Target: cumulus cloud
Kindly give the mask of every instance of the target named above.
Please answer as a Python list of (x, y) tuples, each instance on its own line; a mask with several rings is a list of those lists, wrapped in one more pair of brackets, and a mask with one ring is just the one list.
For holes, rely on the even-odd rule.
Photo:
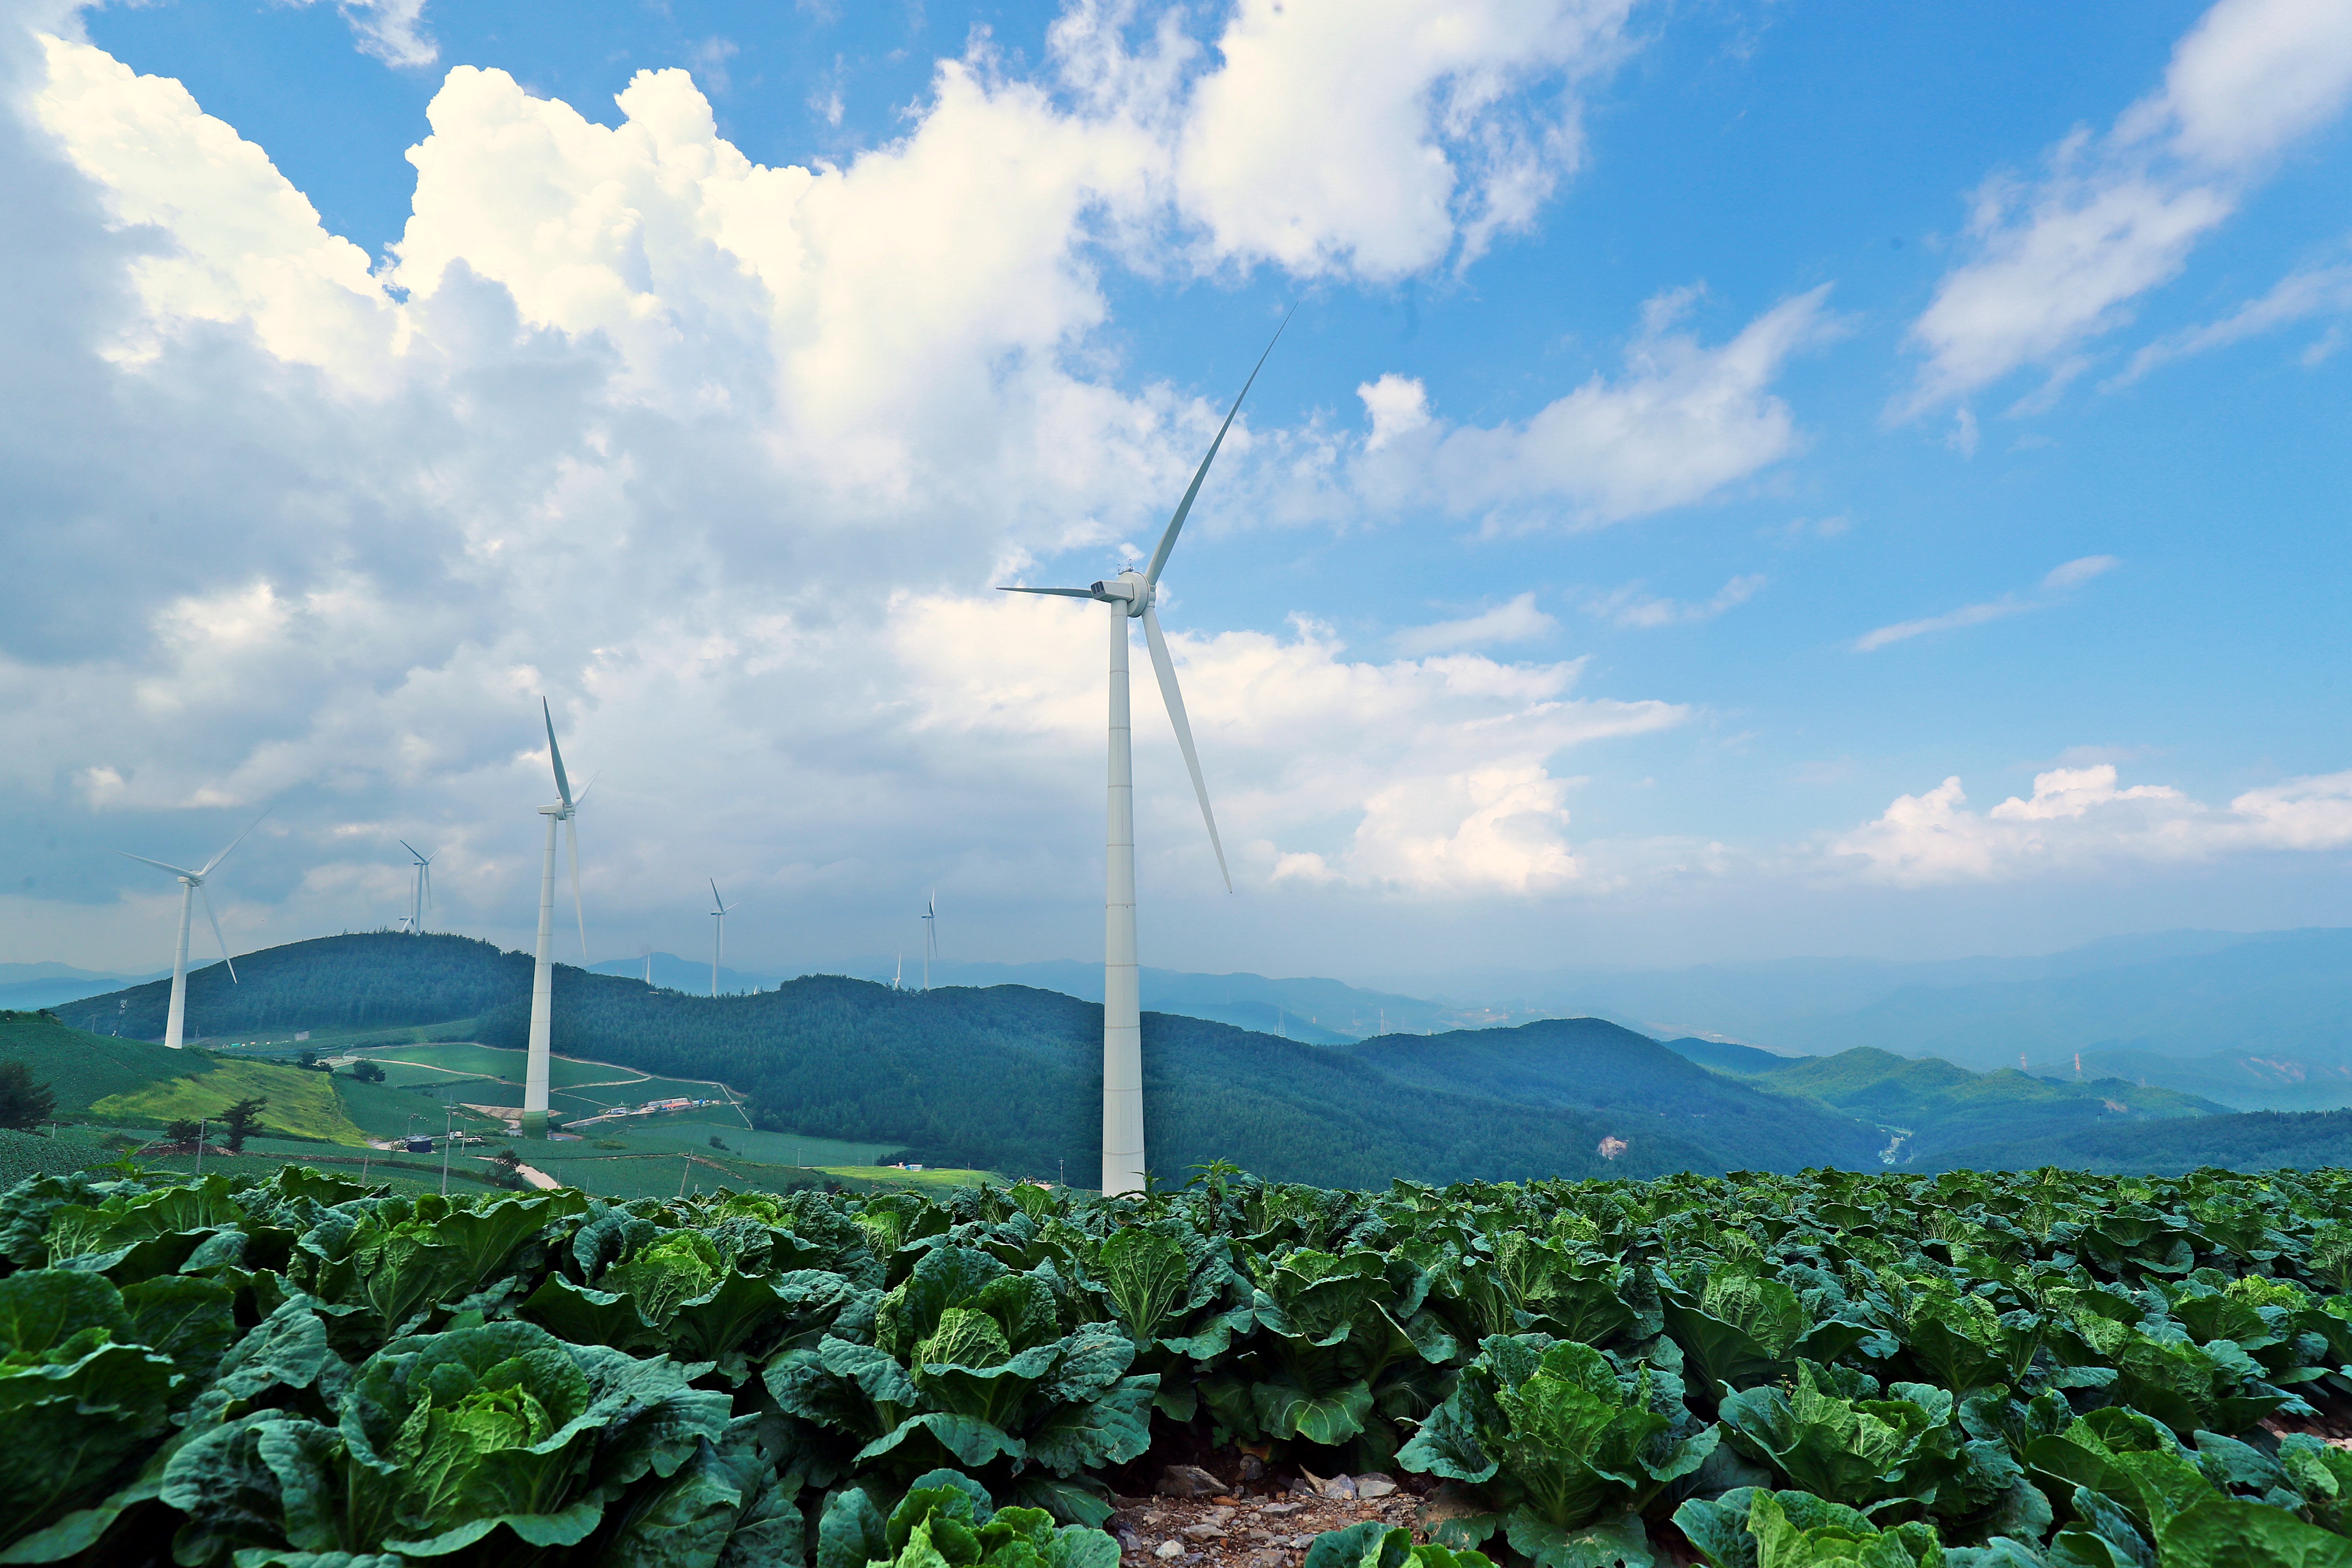
[(1479, 515), (1496, 529), (1559, 523), (1586, 529), (1702, 500), (1790, 455), (1801, 440), (1792, 413), (1769, 389), (1789, 357), (1835, 332), (1822, 286), (1772, 308), (1718, 347), (1674, 329), (1694, 299), (1691, 290), (1675, 290), (1652, 300), (1618, 379), (1597, 375), (1525, 420), (1489, 426), (1455, 426), (1431, 414), (1420, 383), (1391, 374), (1359, 390), (1374, 425), (1354, 475), (1359, 490), (1377, 506), (1433, 505), (1457, 515)]
[[(978, 596), (997, 572), (1157, 525), (1223, 410), (1164, 384), (1114, 385), (1087, 342), (1106, 317), (1100, 240), (1128, 243), (1164, 216), (1177, 138), (1123, 88), (1079, 104), (975, 62), (944, 61), (901, 139), (833, 167), (758, 165), (717, 133), (709, 104), (684, 71), (638, 73), (604, 126), (493, 69), (454, 68), (430, 102), (411, 219), (382, 265), (331, 232), (267, 155), (170, 80), (140, 76), (61, 29), (54, 37), (0, 37), (0, 153), (15, 173), (0, 331), (15, 370), (0, 448), (25, 524), (5, 542), (17, 580), (104, 586), (35, 595), (0, 630), (0, 798), (84, 837), (171, 858), (215, 835), (208, 813), (282, 803), (218, 891), (231, 932), (296, 934), (401, 908), (406, 874), (394, 837), (437, 846), (435, 883), (454, 921), (523, 936), (546, 767), (535, 702), (550, 694), (576, 775), (604, 774), (583, 823), (592, 936), (662, 907), (707, 870), (770, 908), (865, 907), (903, 877), (985, 887), (994, 900), (1066, 901), (1094, 847), (1102, 723), (1100, 616)], [(1259, 879), (1434, 894), (1572, 885), (1563, 753), (1682, 722), (1681, 706), (1576, 693), (1578, 667), (1455, 653), (1366, 661), (1306, 622), (1285, 634), (1173, 638), (1240, 870)], [(1177, 868), (1206, 852), (1166, 740), (1146, 733), (1144, 822)], [(1221, 478), (1249, 483), (1253, 432), (1238, 428)], [(1402, 401), (1389, 423), (1400, 446), (1416, 438)]]
[[(1467, 652), (1381, 662), (1352, 660), (1329, 627), (1300, 617), (1285, 637), (1242, 631), (1208, 637), (1169, 634), (1205, 772), (1241, 881), (1331, 883), (1423, 893), (1535, 892), (1576, 883), (1582, 872), (1566, 837), (1568, 780), (1550, 772), (1559, 755), (1595, 742), (1662, 731), (1688, 720), (1682, 705), (1574, 696), (1581, 662), (1513, 665)], [(1040, 757), (1098, 758), (1105, 742), (1100, 611), (1011, 595), (991, 601), (942, 595), (903, 598), (893, 611), (898, 658), (913, 675), (915, 723), (925, 731), (951, 735), (1013, 774), (1034, 769)], [(1137, 689), (1138, 810), (1150, 812), (1159, 849), (1213, 878), (1183, 769), (1164, 721), (1141, 716), (1157, 703)]]
[(1557, 620), (1536, 606), (1536, 595), (1530, 591), (1475, 616), (1402, 629), (1391, 636), (1391, 644), (1398, 652), (1410, 658), (1453, 649), (1541, 639), (1557, 629)]
[(1981, 814), (1969, 810), (1960, 779), (1953, 776), (1923, 795), (1900, 796), (1874, 821), (1831, 841), (1830, 855), (1855, 858), (1873, 879), (1910, 885), (2006, 879), (2053, 870), (2087, 868), (2122, 862), (2184, 862), (2246, 852), (2330, 850), (2352, 846), (2352, 773), (2305, 778), (2243, 793), (2220, 809), (2204, 805), (2170, 786), (2143, 784), (2120, 788), (2116, 765), (2051, 769), (2036, 775), (2031, 797), (2012, 796)]
[(1384, 279), (1477, 257), (1498, 233), (1529, 226), (1539, 205), (1582, 156), (1576, 89), (1623, 56), (1627, 0), (1240, 0), (1214, 46), (1220, 62), (1191, 87), (1174, 175), (1186, 213), (1204, 225), (1220, 256), (1271, 259), (1299, 274), (1339, 272)]
[(1913, 325), (1910, 340), (1927, 357), (1913, 391), (1895, 409), (1906, 416), (1969, 395), (2031, 363), (2046, 367), (2050, 395), (2085, 367), (2084, 344), (2128, 321), (2133, 300), (2179, 274), (2196, 243), (2228, 219), (2283, 149), (2335, 120), (2352, 95), (2352, 14), (2331, 0), (2220, 0), (2177, 45), (2161, 87), (2126, 110), (2104, 135), (2078, 130), (2053, 148), (2039, 178), (1996, 175), (1977, 193), (1969, 222), (1968, 258), (1944, 277), (1931, 303)]
[(2074, 559), (2054, 568), (2041, 580), (2042, 597), (2007, 594), (1998, 599), (1969, 605), (1941, 615), (1883, 626), (1867, 633), (1854, 642), (1853, 651), (1868, 652), (1924, 635), (1961, 628), (2049, 607), (2057, 601), (2053, 597), (2095, 578), (2121, 564), (2117, 557), (2104, 554)]

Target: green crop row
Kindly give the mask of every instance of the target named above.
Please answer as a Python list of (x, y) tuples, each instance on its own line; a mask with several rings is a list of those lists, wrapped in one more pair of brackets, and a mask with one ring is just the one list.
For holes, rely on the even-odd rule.
[(1768, 1568), (2352, 1568), (2352, 1455), (2309, 1430), (2352, 1404), (2352, 1174), (2116, 1181), (2059, 1172), (1923, 1178), (1844, 1173), (1335, 1192), (1263, 1184), (1220, 1168), (1176, 1193), (1100, 1200), (1028, 1186), (928, 1194), (734, 1194), (612, 1203), (571, 1191), (442, 1200), (289, 1167), (264, 1182), (84, 1173), (32, 1177), (0, 1199), (0, 1560), (310, 1568), (572, 1563), (668, 1568), (1116, 1568), (1108, 1478), (1152, 1456), (1231, 1443), (1316, 1470), (1398, 1470), (1443, 1484), (1423, 1540), (1370, 1523), (1318, 1540), (1306, 1568), (1641, 1568), (1655, 1561)]

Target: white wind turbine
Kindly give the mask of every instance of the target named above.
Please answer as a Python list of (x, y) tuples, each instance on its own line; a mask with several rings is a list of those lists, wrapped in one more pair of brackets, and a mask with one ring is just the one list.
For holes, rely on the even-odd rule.
[(1140, 619), (1151, 660), (1228, 891), (1233, 889), (1171, 659), (1153, 605), (1160, 578), (1224, 437), (1273, 345), (1271, 341), (1233, 405), (1143, 573), (1126, 568), (1116, 578), (1082, 588), (1006, 587), (1005, 591), (1091, 599), (1110, 605), (1103, 1116), (1101, 1189), (1107, 1195), (1143, 1191), (1146, 1172), (1135, 900), (1131, 734), (1129, 686), (1129, 619)]
[(118, 854), (174, 874), (184, 889), (165, 1034), (163, 1044), (169, 1048), (182, 1048), (185, 1011), (186, 973), (193, 902), (201, 896), (233, 983), (236, 983), (236, 971), (207, 894), (202, 893), (206, 878), (262, 819), (258, 817), (198, 870), (191, 870), (120, 850)]
[(715, 999), (719, 994), (719, 972), (723, 952), (724, 917), (733, 910), (740, 907), (740, 902), (733, 906), (726, 905), (720, 897), (715, 884), (715, 879), (710, 883), (714, 900), (714, 910), (710, 911), (714, 919), (714, 953), (711, 979), (711, 994)]
[(396, 840), (415, 859), (413, 869), (412, 905), (407, 929), (413, 933), (422, 931), (422, 921), (431, 903), (429, 879), (429, 868), (433, 858), (417, 850), (404, 840)]
[(926, 910), (920, 918), (924, 923), (923, 975), (922, 990), (927, 993), (930, 988), (930, 963), (937, 952), (936, 932), (936, 892), (927, 898)]
[(565, 826), (583, 966), (587, 953), (580, 880), (575, 815), (579, 802), (572, 795), (552, 726), (551, 711), (543, 697), (542, 707), (559, 803), (537, 808), (547, 820), (521, 1133), (528, 1138), (544, 1139), (548, 1125), (551, 1020), (551, 952), (557, 829), (559, 822)]

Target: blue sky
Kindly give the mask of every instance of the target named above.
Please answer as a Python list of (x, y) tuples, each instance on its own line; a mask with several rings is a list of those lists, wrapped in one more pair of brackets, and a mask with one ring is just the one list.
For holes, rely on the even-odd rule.
[(272, 817), (220, 890), (237, 946), (381, 923), (405, 908), (396, 837), (444, 846), (441, 924), (521, 942), (535, 889), (536, 696), (554, 699), (574, 772), (604, 778), (583, 832), (596, 957), (694, 945), (702, 877), (745, 891), (730, 953), (778, 967), (911, 946), (911, 912), (936, 885), (961, 957), (1084, 957), (1098, 941), (1101, 630), (1087, 611), (992, 599), (996, 581), (1087, 581), (1152, 538), (1242, 374), (1297, 303), (1169, 574), (1166, 611), (1241, 891), (1220, 893), (1155, 697), (1137, 691), (1146, 962), (1383, 980), (1451, 967), (2024, 951), (2159, 926), (2344, 923), (2352, 780), (2336, 673), (2344, 664), (2352, 19), (2318, 0), (1948, 8), (1494, 0), (1193, 6), (173, 4), (80, 7), (9, 6), (4, 87), (25, 242), (0, 251), (15, 363), (0, 560), (46, 606), (0, 632), (0, 700), (20, 741), (0, 783), (0, 942), (9, 958), (144, 966), (169, 943), (166, 894), (106, 849), (202, 859), (267, 804)]

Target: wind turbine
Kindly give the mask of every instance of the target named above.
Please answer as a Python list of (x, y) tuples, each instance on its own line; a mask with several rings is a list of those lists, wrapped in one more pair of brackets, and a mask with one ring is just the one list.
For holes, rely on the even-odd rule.
[(559, 802), (537, 809), (547, 819), (521, 1133), (525, 1138), (544, 1139), (548, 1122), (551, 1019), (551, 953), (557, 831), (559, 822), (565, 826), (583, 966), (587, 958), (583, 907), (581, 898), (575, 815), (578, 804), (570, 791), (547, 700), (542, 698), (542, 709)]
[(206, 878), (263, 818), (258, 817), (198, 870), (191, 870), (120, 850), (117, 854), (173, 873), (184, 888), (163, 1046), (169, 1048), (182, 1048), (185, 1009), (186, 975), (193, 900), (201, 896), (233, 983), (237, 983), (235, 969), (215, 916), (203, 889)]
[(923, 957), (923, 991), (927, 993), (930, 987), (930, 963), (937, 951), (936, 935), (936, 901), (934, 893), (927, 898), (926, 910), (920, 918), (925, 926)]
[(1232, 886), (1174, 669), (1154, 607), (1157, 584), (1212, 464), (1250, 387), (1275, 343), (1271, 340), (1227, 415), (1143, 573), (1129, 566), (1115, 578), (1081, 588), (1009, 587), (1002, 590), (1094, 600), (1110, 606), (1103, 1125), (1101, 1189), (1107, 1195), (1139, 1192), (1144, 1188), (1145, 1153), (1135, 894), (1131, 732), (1129, 685), (1129, 619), (1140, 619), (1152, 664), (1228, 891)]
[(412, 895), (412, 907), (408, 926), (412, 933), (421, 931), (424, 915), (430, 906), (429, 868), (433, 858), (417, 850), (404, 840), (395, 840), (415, 858)]
[(714, 909), (711, 912), (715, 922), (715, 938), (711, 984), (711, 994), (715, 999), (719, 994), (719, 969), (723, 953), (724, 917), (734, 909), (740, 908), (740, 903), (734, 906), (725, 905), (716, 888), (715, 879), (710, 880), (714, 900)]

